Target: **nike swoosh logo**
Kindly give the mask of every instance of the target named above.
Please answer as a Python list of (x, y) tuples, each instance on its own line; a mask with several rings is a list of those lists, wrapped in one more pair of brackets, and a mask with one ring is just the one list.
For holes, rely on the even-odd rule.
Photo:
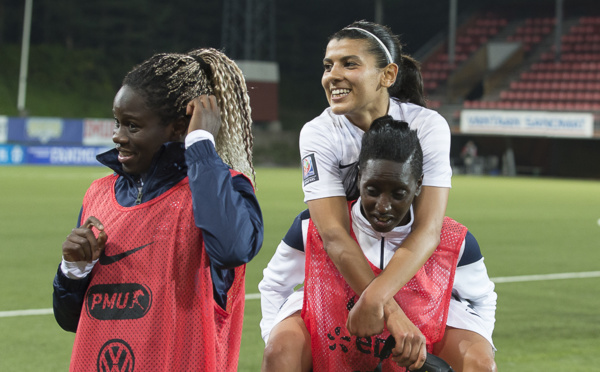
[(109, 265), (115, 263), (128, 256), (154, 243), (155, 242), (152, 242), (141, 246), (119, 254), (111, 256), (107, 256), (104, 252), (101, 255), (99, 259), (99, 263), (102, 265)]
[(342, 169), (350, 167), (355, 165), (358, 162), (353, 162), (355, 163), (349, 163), (351, 164), (344, 165), (340, 163), (339, 164), (339, 169)]

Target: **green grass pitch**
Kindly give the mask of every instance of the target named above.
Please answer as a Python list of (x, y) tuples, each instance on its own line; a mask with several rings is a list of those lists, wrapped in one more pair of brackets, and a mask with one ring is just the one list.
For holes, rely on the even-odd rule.
[[(491, 277), (574, 272), (600, 271), (600, 181), (454, 176), (447, 214), (468, 226), (481, 245)], [(46, 309), (51, 307), (52, 280), (60, 259), (61, 244), (76, 221), (83, 195), (92, 180), (108, 173), (103, 168), (55, 167), (0, 167), (0, 312), (29, 309)], [(570, 369), (585, 371), (600, 371), (599, 341), (600, 337), (600, 277), (548, 280), (496, 284), (499, 295), (496, 326), (494, 337), (497, 349), (496, 360), (501, 371), (542, 371)], [(74, 336), (57, 327), (52, 315), (0, 317), (0, 371), (67, 371)], [(247, 267), (247, 293), (256, 293), (263, 270), (295, 215), (303, 209), (300, 169), (259, 168), (257, 172), (258, 194), (265, 220), (265, 240), (262, 251)], [(259, 333), (260, 300), (247, 300), (244, 329), (239, 371), (259, 371), (264, 346)]]

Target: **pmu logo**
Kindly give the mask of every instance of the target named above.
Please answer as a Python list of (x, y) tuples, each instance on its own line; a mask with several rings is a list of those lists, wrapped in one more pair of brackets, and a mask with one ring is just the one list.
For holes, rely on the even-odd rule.
[(124, 283), (122, 284), (104, 284), (92, 286), (89, 290), (86, 299), (86, 309), (89, 315), (94, 318), (100, 320), (137, 319), (142, 318), (148, 311), (152, 304), (152, 293), (149, 288), (143, 285), (134, 283)]
[(118, 339), (113, 339), (106, 342), (102, 347), (99, 353), (97, 363), (97, 372), (133, 372), (135, 360), (133, 352), (131, 348), (124, 340)]

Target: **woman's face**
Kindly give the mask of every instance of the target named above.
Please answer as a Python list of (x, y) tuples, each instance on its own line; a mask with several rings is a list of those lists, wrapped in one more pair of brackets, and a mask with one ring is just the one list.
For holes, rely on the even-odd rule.
[(422, 178), (416, 179), (412, 176), (410, 162), (399, 162), (378, 159), (380, 160), (367, 160), (360, 171), (359, 187), (361, 199), (361, 209), (364, 216), (375, 230), (382, 233), (388, 232), (400, 225), (404, 225), (409, 222), (410, 217), (409, 210), (414, 199), (420, 192)]
[(140, 175), (145, 173), (149, 170), (154, 156), (164, 142), (180, 140), (180, 133), (176, 133), (173, 123), (166, 125), (154, 111), (148, 108), (143, 97), (130, 87), (126, 85), (119, 90), (114, 99), (113, 110), (115, 125), (112, 138), (119, 152), (118, 160), (122, 165), (124, 171), (133, 175)]
[(389, 96), (384, 77), (383, 70), (376, 67), (375, 57), (367, 52), (369, 46), (367, 40), (343, 38), (345, 39), (332, 39), (328, 44), (323, 62), (324, 68), (322, 79), (322, 85), (333, 113), (346, 116), (352, 123), (364, 129), (368, 127), (373, 120), (387, 114)]

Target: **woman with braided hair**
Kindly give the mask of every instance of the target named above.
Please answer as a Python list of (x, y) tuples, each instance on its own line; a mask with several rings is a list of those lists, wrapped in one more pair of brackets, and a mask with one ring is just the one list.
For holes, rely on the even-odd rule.
[(113, 102), (115, 148), (97, 156), (98, 161), (112, 169), (114, 174), (94, 181), (86, 193), (77, 224), (62, 245), (62, 261), (55, 276), (53, 300), (55, 319), (64, 330), (76, 332), (70, 371), (112, 370), (167, 371), (237, 371), (244, 303), (245, 264), (259, 252), (263, 238), (262, 215), (253, 191), (252, 139), (249, 101), (242, 73), (233, 61), (215, 49), (199, 49), (186, 54), (156, 54), (127, 74)]

